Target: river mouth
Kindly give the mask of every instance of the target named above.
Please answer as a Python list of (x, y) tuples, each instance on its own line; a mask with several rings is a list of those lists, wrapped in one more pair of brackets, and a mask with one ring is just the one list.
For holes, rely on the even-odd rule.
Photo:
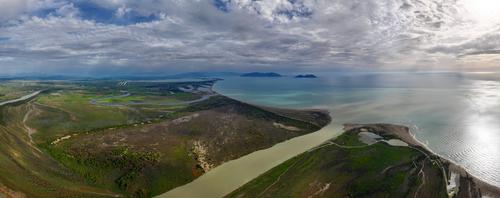
[(328, 109), (336, 123), (387, 123), (410, 126), (412, 134), (430, 150), (443, 157), (465, 168), (471, 174), (486, 182), (496, 186), (500, 186), (500, 170), (498, 166), (500, 162), (500, 123), (496, 122), (500, 119), (500, 82), (475, 78), (467, 78), (465, 74), (442, 74), (390, 73), (350, 74), (326, 74), (317, 79), (299, 80), (287, 77), (276, 79), (262, 78), (254, 79), (228, 78), (215, 84), (215, 90), (219, 93), (236, 99), (255, 104), (288, 108), (319, 108)]
[(336, 137), (342, 133), (343, 125), (333, 121), (320, 130), (313, 133), (291, 139), (277, 144), (270, 148), (254, 152), (238, 159), (227, 162), (211, 170), (190, 183), (172, 190), (157, 197), (196, 197), (217, 198), (222, 197), (230, 193), (260, 175), (291, 158), (309, 150), (328, 140)]
[(340, 76), (325, 76), (318, 79), (298, 80), (291, 78), (270, 79), (270, 78), (242, 79), (237, 77), (226, 79), (215, 84), (214, 90), (219, 93), (248, 103), (286, 108), (321, 108), (330, 110), (333, 121), (320, 131), (281, 143), (269, 149), (259, 151), (222, 165), (191, 183), (166, 193), (167, 197), (177, 197), (202, 195), (206, 197), (222, 197), (276, 165), (332, 138), (342, 133), (342, 123), (388, 123), (409, 126), (414, 136), (430, 150), (443, 157), (463, 167), (472, 175), (495, 186), (500, 186), (500, 171), (497, 167), (500, 161), (500, 126), (495, 120), (500, 120), (500, 84), (500, 82), (461, 78), (456, 75), (392, 74), (348, 75)]

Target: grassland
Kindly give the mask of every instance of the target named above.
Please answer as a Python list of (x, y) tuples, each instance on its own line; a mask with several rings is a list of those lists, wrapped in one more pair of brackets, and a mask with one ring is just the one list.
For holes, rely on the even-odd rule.
[[(358, 136), (360, 129), (356, 128), (345, 133), (334, 140), (308, 152), (291, 159), (253, 180), (226, 197), (448, 197), (445, 184), (445, 179), (441, 171), (441, 167), (428, 155), (410, 147), (395, 147), (384, 142), (380, 142), (370, 145), (360, 142)], [(393, 136), (380, 131), (380, 134), (386, 134), (385, 138), (392, 138)]]
[(0, 81), (0, 102), (18, 98), (34, 91), (35, 90), (39, 90), (43, 89), (44, 86), (37, 83), (28, 81), (14, 82), (4, 81)]
[(32, 82), (32, 87), (26, 90), (47, 90), (33, 99), (7, 106), (1, 107), (0, 142), (0, 194), (7, 192), (20, 193), (29, 197), (80, 197), (113, 196), (150, 197), (191, 181), (212, 168), (226, 161), (234, 159), (260, 149), (267, 148), (279, 142), (317, 130), (330, 121), (328, 115), (315, 111), (294, 111), (272, 110), (243, 103), (214, 93), (210, 88), (214, 81), (169, 83), (163, 82), (137, 82), (125, 84), (114, 81), (59, 81), (55, 82)]
[[(147, 124), (140, 124), (127, 127), (116, 128), (83, 134), (72, 137), (56, 145), (51, 145), (49, 150), (56, 159), (85, 177), (93, 183), (111, 190), (137, 196), (152, 196), (189, 182), (214, 167), (226, 161), (234, 159), (260, 149), (267, 148), (284, 140), (317, 130), (321, 127), (310, 123), (278, 115), (268, 111), (221, 96), (216, 96), (210, 99), (190, 106), (175, 112), (171, 119)], [(290, 131), (274, 126), (274, 121), (300, 128), (300, 131)]]
[[(215, 81), (189, 82), (140, 82), (126, 83), (114, 81), (46, 81), (42, 82), (5, 82), (0, 85), (0, 101), (15, 98), (39, 89), (45, 91), (34, 98), (0, 107), (0, 196), (13, 197), (150, 197), (187, 183), (226, 161), (232, 160), (291, 138), (316, 131), (331, 121), (327, 113), (315, 110), (289, 110), (255, 106), (216, 94), (210, 89)], [(400, 127), (393, 125), (353, 125), (345, 134), (314, 149), (289, 160), (266, 173), (227, 196), (230, 197), (447, 197), (444, 167), (440, 159), (416, 145), (406, 136), (396, 133)], [(399, 138), (409, 143), (412, 147), (394, 147), (383, 142), (367, 145), (358, 139), (361, 130), (369, 131), (388, 139)], [(468, 191), (459, 190), (458, 197), (476, 197), (481, 194), (470, 178), (460, 178), (460, 185)]]
[(26, 127), (23, 122), (24, 117), (31, 107), (31, 102), (25, 104), (2, 107), (0, 109), (5, 116), (3, 118), (4, 123), (0, 127), (0, 182), (4, 189), (8, 189), (15, 192), (16, 197), (20, 197), (24, 196), (31, 197), (52, 197), (56, 196), (65, 197), (82, 197), (113, 196), (118, 194), (87, 184), (83, 178), (73, 173), (72, 171), (61, 165), (45, 152), (39, 148), (31, 141)]

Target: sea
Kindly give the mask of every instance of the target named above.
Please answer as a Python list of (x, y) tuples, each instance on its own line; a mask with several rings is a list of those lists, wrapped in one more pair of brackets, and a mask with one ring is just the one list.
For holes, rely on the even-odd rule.
[(483, 72), (345, 72), (317, 73), (318, 78), (295, 78), (291, 75), (277, 78), (255, 77), (227, 77), (216, 83), (214, 89), (219, 93), (248, 103), (267, 106), (300, 109), (325, 109), (329, 111), (333, 119), (332, 123), (318, 132), (284, 142), (266, 150), (259, 151), (219, 166), (191, 183), (166, 193), (167, 197), (199, 196), (210, 197), (221, 197), (280, 163), (290, 158), (341, 134), (343, 123), (388, 123), (405, 125), (411, 128), (411, 133), (431, 150), (441, 156), (463, 167), (471, 174), (493, 185), (500, 186), (500, 74)]

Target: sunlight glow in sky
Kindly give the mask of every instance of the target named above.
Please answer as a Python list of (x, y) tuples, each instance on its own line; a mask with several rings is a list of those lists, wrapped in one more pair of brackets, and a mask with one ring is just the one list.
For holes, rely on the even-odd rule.
[(500, 1), (496, 0), (465, 0), (464, 4), (466, 9), (470, 12), (473, 18), (483, 25), (492, 25), (492, 23), (496, 23), (500, 22)]
[(1, 75), (12, 73), (115, 73), (205, 71), (250, 71), (254, 70), (279, 71), (322, 71), (353, 70), (357, 71), (416, 70), (422, 71), (437, 70), (498, 71), (500, 66), (500, 1), (496, 0), (281, 0), (188, 0), (182, 1), (168, 0), (0, 0), (0, 59)]

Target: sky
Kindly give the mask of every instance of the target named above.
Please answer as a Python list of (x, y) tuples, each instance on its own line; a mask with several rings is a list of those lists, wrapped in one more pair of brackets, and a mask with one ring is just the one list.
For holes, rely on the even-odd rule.
[(172, 73), (188, 71), (306, 71), (311, 72), (338, 71), (496, 71), (500, 68), (500, 1), (496, 0), (141, 0), (0, 0), (0, 75), (25, 73), (84, 74), (92, 75), (103, 74)]

